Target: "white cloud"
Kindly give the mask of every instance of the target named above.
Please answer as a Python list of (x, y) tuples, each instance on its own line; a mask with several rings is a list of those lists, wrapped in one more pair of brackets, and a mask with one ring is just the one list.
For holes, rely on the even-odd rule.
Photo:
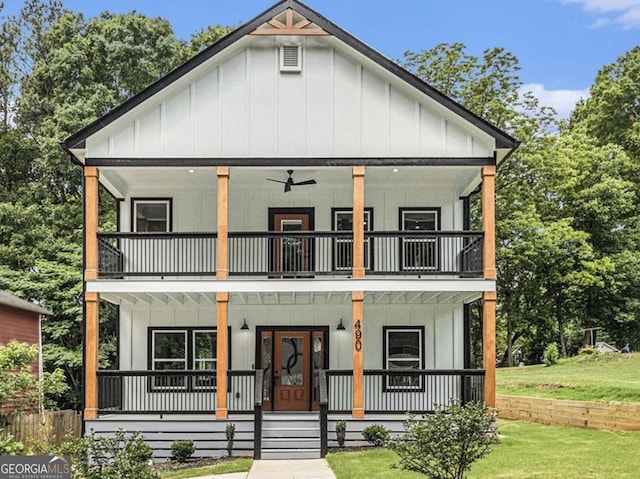
[(567, 119), (577, 103), (581, 99), (585, 99), (589, 97), (589, 89), (579, 90), (547, 90), (543, 84), (536, 83), (524, 84), (520, 89), (521, 92), (531, 91), (539, 100), (541, 105), (552, 107), (556, 110), (558, 119)]
[(563, 3), (580, 4), (584, 10), (596, 14), (597, 18), (592, 26), (596, 28), (608, 25), (621, 25), (626, 29), (636, 28), (640, 27), (640, 0), (559, 0)]

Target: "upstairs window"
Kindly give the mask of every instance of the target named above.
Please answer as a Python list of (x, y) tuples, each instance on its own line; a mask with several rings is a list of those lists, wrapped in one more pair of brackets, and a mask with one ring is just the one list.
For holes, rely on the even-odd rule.
[[(406, 271), (437, 271), (439, 267), (439, 257), (437, 237), (426, 234), (430, 231), (438, 231), (440, 228), (440, 208), (400, 208), (400, 229), (405, 232), (401, 244), (401, 261), (402, 269)], [(416, 233), (414, 236), (410, 233)]]
[[(343, 237), (335, 239), (334, 244), (334, 269), (338, 271), (352, 270), (353, 266), (353, 237)], [(353, 231), (353, 216), (352, 209), (332, 208), (333, 231)], [(365, 270), (371, 270), (372, 258), (371, 238), (365, 238), (364, 247), (364, 264)], [(373, 208), (365, 208), (364, 213), (364, 232), (372, 231), (373, 227)]]
[(171, 232), (171, 227), (172, 199), (132, 199), (132, 228), (133, 232)]

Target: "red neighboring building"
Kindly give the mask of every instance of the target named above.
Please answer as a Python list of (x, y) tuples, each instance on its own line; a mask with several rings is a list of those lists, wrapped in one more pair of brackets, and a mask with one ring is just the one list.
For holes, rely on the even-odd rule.
[[(5, 345), (12, 340), (29, 344), (36, 344), (41, 351), (40, 320), (43, 315), (51, 315), (51, 312), (34, 304), (14, 296), (4, 291), (0, 290), (0, 344)], [(33, 372), (39, 376), (40, 352), (38, 357), (32, 366)]]

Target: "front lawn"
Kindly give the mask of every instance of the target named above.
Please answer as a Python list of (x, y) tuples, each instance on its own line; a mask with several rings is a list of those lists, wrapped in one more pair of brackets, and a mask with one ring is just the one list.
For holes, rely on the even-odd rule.
[(497, 393), (501, 395), (511, 395), (587, 401), (609, 401), (640, 402), (640, 353), (626, 354), (612, 354), (580, 355), (563, 361), (559, 364), (548, 367), (543, 365), (506, 368), (498, 368), (496, 372)]
[[(636, 479), (640, 470), (640, 432), (605, 431), (543, 425), (514, 421), (498, 420), (498, 427), (501, 438), (501, 444), (494, 446), (491, 454), (474, 465), (466, 477), (473, 479)], [(396, 462), (397, 456), (390, 451), (381, 448), (357, 452), (341, 452), (329, 454), (327, 458), (338, 479), (425, 479), (423, 475), (389, 468), (390, 464)]]
[(162, 479), (180, 479), (204, 476), (217, 474), (221, 474), (239, 472), (245, 472), (250, 470), (253, 460), (249, 458), (237, 458), (239, 459), (226, 460), (214, 465), (202, 467), (198, 467), (164, 471), (160, 474)]

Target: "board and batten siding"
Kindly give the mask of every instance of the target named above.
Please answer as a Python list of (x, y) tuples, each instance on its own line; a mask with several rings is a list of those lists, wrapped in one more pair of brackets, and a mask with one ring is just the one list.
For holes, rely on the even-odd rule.
[[(383, 369), (383, 326), (425, 326), (425, 368), (430, 369), (463, 369), (463, 307), (459, 304), (371, 304), (365, 302), (364, 351), (364, 369)], [(351, 303), (339, 304), (282, 305), (278, 306), (232, 304), (229, 309), (229, 322), (232, 359), (230, 369), (246, 370), (255, 368), (255, 326), (276, 326), (285, 328), (289, 326), (329, 326), (330, 369), (352, 369), (352, 352), (349, 331), (338, 331), (336, 327), (341, 318), (348, 325), (351, 315)], [(191, 306), (164, 306), (138, 307), (120, 306), (120, 370), (147, 370), (148, 349), (147, 336), (149, 327), (216, 327), (216, 313), (214, 305), (197, 305)], [(250, 326), (250, 331), (239, 330), (245, 318)]]
[[(352, 186), (350, 172), (345, 168), (338, 180), (321, 180), (319, 176), (301, 172), (295, 175), (303, 179), (313, 176), (319, 177), (319, 183), (310, 187), (296, 188), (284, 195), (280, 184), (267, 182), (266, 177), (283, 177), (279, 171), (264, 172), (264, 176), (243, 177), (241, 172), (237, 173), (232, 169), (229, 192), (229, 228), (230, 232), (247, 231), (268, 231), (268, 208), (315, 208), (315, 231), (330, 231), (332, 227), (331, 208), (352, 208)], [(422, 184), (390, 184), (374, 183), (365, 176), (365, 206), (373, 209), (375, 231), (394, 231), (399, 229), (399, 208), (406, 207), (424, 208), (431, 207), (440, 208), (441, 231), (463, 230), (462, 203), (459, 198), (459, 190), (454, 187), (445, 187), (428, 183), (427, 176)], [(120, 207), (120, 231), (131, 231), (131, 198), (172, 198), (172, 230), (178, 232), (212, 232), (216, 230), (216, 203), (215, 184), (209, 185), (211, 189), (190, 188), (186, 189), (163, 184), (150, 187), (133, 186)]]
[(242, 49), (211, 59), (88, 139), (86, 158), (112, 157), (300, 157), (365, 156), (488, 157), (493, 155), (494, 140), (444, 109), (426, 96), (409, 87), (389, 72), (360, 60), (349, 48), (325, 38), (291, 37), (287, 41), (302, 43), (302, 73), (281, 73), (278, 66), (279, 38), (253, 38), (244, 43)]

